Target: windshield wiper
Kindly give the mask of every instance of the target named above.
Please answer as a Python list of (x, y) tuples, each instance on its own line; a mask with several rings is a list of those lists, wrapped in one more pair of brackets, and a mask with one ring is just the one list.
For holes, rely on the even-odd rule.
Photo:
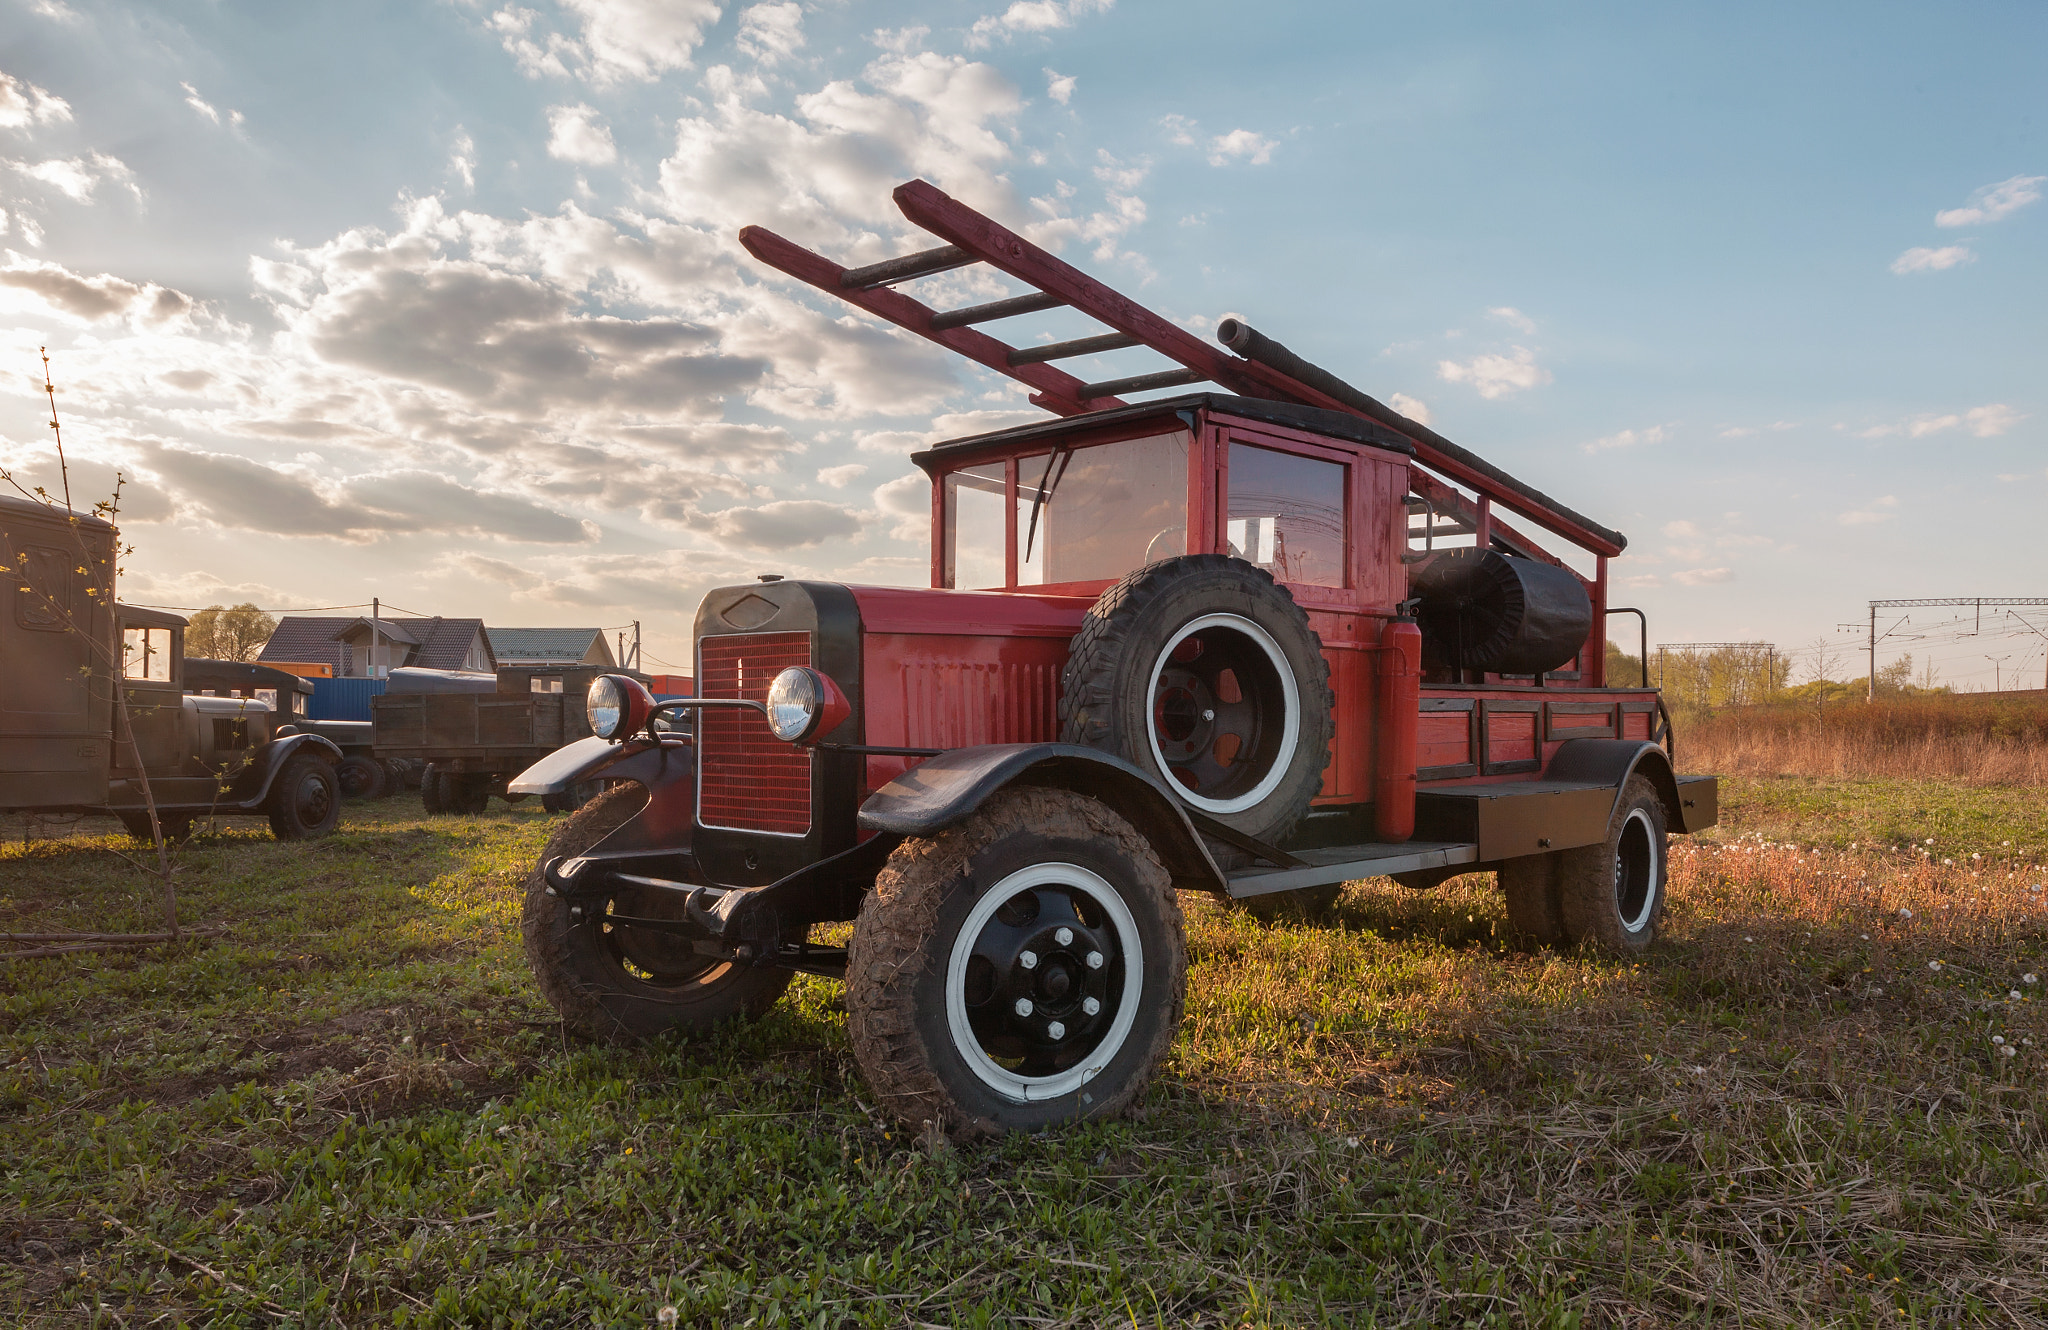
[[(1034, 495), (1033, 504), (1027, 535), (1026, 549), (1023, 554), (1023, 561), (1030, 561), (1035, 541), (1035, 532), (1041, 511), (1062, 479), (1073, 450), (1068, 446), (1048, 455), (1047, 464)], [(1052, 474), (1056, 462), (1059, 469), (1057, 474)]]

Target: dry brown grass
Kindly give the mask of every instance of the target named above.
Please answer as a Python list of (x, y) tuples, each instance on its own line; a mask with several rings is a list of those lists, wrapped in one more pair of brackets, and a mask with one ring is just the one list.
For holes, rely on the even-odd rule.
[(1680, 763), (1687, 769), (1728, 774), (1947, 779), (1986, 784), (2048, 785), (2048, 695), (2018, 695), (1946, 696), (1838, 703), (1821, 713), (1810, 707), (1781, 706), (1734, 708), (1679, 724)]

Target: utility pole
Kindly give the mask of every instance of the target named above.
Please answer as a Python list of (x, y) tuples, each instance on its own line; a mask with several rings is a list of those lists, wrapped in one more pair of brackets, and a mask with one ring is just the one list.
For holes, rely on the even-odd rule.
[(377, 677), (377, 658), (380, 641), (380, 598), (373, 596), (372, 632), (371, 647), (367, 673), (372, 678)]
[(1877, 638), (1875, 631), (1877, 610), (1875, 604), (1870, 607), (1869, 630), (1869, 665), (1867, 695), (1867, 701), (1874, 702), (1875, 684), (1875, 650)]
[(634, 638), (632, 652), (632, 668), (639, 670), (643, 668), (641, 661), (641, 622), (637, 620), (632, 623), (634, 631)]
[(1987, 654), (1984, 658), (1994, 663), (1994, 692), (2002, 692), (2002, 662), (2011, 657), (2008, 655), (1994, 657)]

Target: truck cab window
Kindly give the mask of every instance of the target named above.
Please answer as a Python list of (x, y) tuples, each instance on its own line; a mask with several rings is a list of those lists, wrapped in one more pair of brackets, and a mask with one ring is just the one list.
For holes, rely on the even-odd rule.
[(166, 628), (125, 627), (123, 631), (123, 675), (126, 679), (168, 682), (172, 679), (173, 657), (172, 631)]
[(953, 472), (945, 476), (945, 586), (962, 589), (1002, 588), (1006, 585), (1004, 499), (1006, 487), (1005, 463), (994, 462)]
[(1187, 475), (1190, 432), (1176, 432), (1026, 457), (1018, 460), (1017, 560), (1019, 585), (1040, 585), (1115, 579), (1150, 562), (1187, 552)]
[(1228, 501), (1226, 535), (1231, 554), (1265, 568), (1277, 581), (1336, 587), (1346, 585), (1345, 467), (1341, 464), (1234, 442), (1229, 449)]

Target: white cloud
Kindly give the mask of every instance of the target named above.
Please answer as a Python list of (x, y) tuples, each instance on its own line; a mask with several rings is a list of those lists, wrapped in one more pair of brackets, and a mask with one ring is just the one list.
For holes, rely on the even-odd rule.
[(1958, 245), (1938, 248), (1920, 247), (1909, 248), (1897, 257), (1890, 266), (1892, 273), (1900, 275), (1926, 271), (1942, 271), (1974, 260), (1976, 256), (1967, 246)]
[(1718, 431), (1719, 437), (1734, 439), (1752, 437), (1764, 432), (1780, 432), (1796, 428), (1798, 423), (1780, 420), (1764, 426), (1727, 426)]
[(860, 530), (860, 520), (854, 509), (820, 500), (778, 500), (752, 507), (740, 506), (705, 515), (697, 525), (719, 540), (756, 549), (775, 550), (806, 548), (854, 535)]
[(1874, 500), (1861, 509), (1844, 512), (1838, 516), (1838, 522), (1843, 525), (1867, 525), (1888, 521), (1895, 517), (1898, 502), (1897, 497), (1888, 495)]
[(136, 328), (162, 328), (189, 320), (199, 307), (189, 295), (151, 283), (133, 283), (106, 273), (86, 277), (57, 264), (38, 261), (7, 250), (5, 267), (0, 267), (0, 307), (28, 308), (87, 324), (125, 322)]
[(1389, 397), (1388, 402), (1396, 411), (1419, 424), (1427, 426), (1431, 424), (1431, 413), (1426, 403), (1406, 394), (1396, 392)]
[(605, 165), (617, 160), (617, 151), (609, 129), (595, 110), (588, 104), (553, 106), (547, 112), (550, 129), (547, 151), (552, 158), (588, 165)]
[(1665, 524), (1662, 529), (1664, 535), (1674, 539), (1697, 538), (1700, 533), (1696, 524), (1688, 520), (1674, 520)]
[(867, 472), (868, 468), (865, 464), (851, 463), (819, 469), (817, 476), (819, 481), (835, 489), (844, 489), (852, 481)]
[(1995, 437), (2003, 434), (2027, 417), (2005, 404), (1999, 403), (1972, 408), (1964, 413), (1964, 423), (1971, 433), (1978, 437)]
[(1553, 381), (1550, 372), (1537, 365), (1533, 353), (1526, 348), (1517, 346), (1510, 355), (1484, 354), (1462, 363), (1449, 360), (1439, 361), (1438, 375), (1446, 381), (1471, 384), (1482, 397), (1490, 400)]
[(1048, 82), (1048, 95), (1051, 100), (1061, 105), (1069, 104), (1077, 83), (1076, 76), (1061, 75), (1048, 67), (1043, 70)]
[(1210, 143), (1209, 163), (1213, 166), (1224, 166), (1233, 161), (1244, 161), (1256, 166), (1269, 163), (1277, 142), (1251, 130), (1241, 128), (1213, 138)]
[(538, 12), (510, 4), (489, 16), (487, 26), (498, 34), (505, 49), (530, 77), (566, 77), (574, 74), (600, 86), (631, 80), (654, 81), (670, 70), (690, 69), (692, 54), (721, 12), (714, 0), (559, 0), (561, 9), (581, 22), (578, 37), (540, 29)]
[(998, 39), (1007, 41), (1021, 34), (1041, 34), (1069, 27), (1079, 19), (1093, 13), (1105, 12), (1112, 7), (1113, 0), (1016, 0), (999, 15), (986, 16), (973, 23), (966, 44), (972, 49), (985, 48)]
[(29, 162), (17, 160), (0, 160), (3, 164), (21, 175), (51, 186), (78, 203), (90, 202), (97, 186), (106, 181), (128, 188), (138, 200), (143, 195), (129, 168), (118, 159), (95, 151), (84, 157)]
[(1533, 335), (1536, 330), (1536, 322), (1515, 307), (1494, 307), (1488, 310), (1489, 316), (1514, 328), (1525, 335)]
[(739, 49), (763, 65), (770, 65), (793, 56), (805, 43), (802, 27), (803, 8), (792, 0), (755, 4), (740, 12), (736, 43)]
[(1725, 583), (1735, 580), (1735, 573), (1727, 567), (1717, 567), (1686, 570), (1674, 573), (1673, 579), (1684, 586), (1698, 586)]
[(894, 29), (876, 29), (869, 38), (879, 49), (901, 55), (920, 48), (930, 31), (928, 27), (920, 25)]
[(1170, 142), (1180, 146), (1191, 146), (1196, 143), (1199, 130), (1197, 123), (1189, 117), (1178, 114), (1169, 114), (1160, 118), (1159, 124), (1166, 130)]
[(2007, 404), (1994, 402), (1958, 413), (1924, 414), (1899, 422), (1874, 426), (1857, 432), (1857, 438), (1878, 438), (1902, 435), (1912, 438), (1921, 438), (1949, 431), (1960, 427), (1980, 438), (1998, 437), (2028, 417)]
[(2017, 175), (1997, 183), (1985, 186), (1973, 192), (1969, 203), (1964, 207), (1937, 212), (1935, 224), (1946, 229), (1986, 224), (1998, 221), (2040, 198), (2042, 184), (2048, 177)]
[(31, 83), (0, 71), (0, 129), (15, 129), (70, 120), (72, 116), (71, 108), (65, 100)]
[(475, 185), (476, 150), (474, 140), (466, 130), (458, 126), (454, 137), (449, 170), (461, 180), (465, 190), (473, 190)]
[(1597, 439), (1582, 446), (1582, 452), (1593, 454), (1607, 450), (1634, 446), (1638, 444), (1657, 444), (1665, 441), (1668, 436), (1668, 427), (1660, 424), (1640, 430), (1624, 429), (1614, 434)]
[(218, 109), (203, 99), (191, 83), (185, 82), (180, 84), (184, 91), (186, 104), (211, 123), (218, 126), (221, 122), (221, 115)]
[(873, 492), (875, 501), (884, 519), (893, 523), (890, 533), (897, 540), (930, 540), (931, 486), (930, 479), (921, 473), (911, 473), (877, 487)]

